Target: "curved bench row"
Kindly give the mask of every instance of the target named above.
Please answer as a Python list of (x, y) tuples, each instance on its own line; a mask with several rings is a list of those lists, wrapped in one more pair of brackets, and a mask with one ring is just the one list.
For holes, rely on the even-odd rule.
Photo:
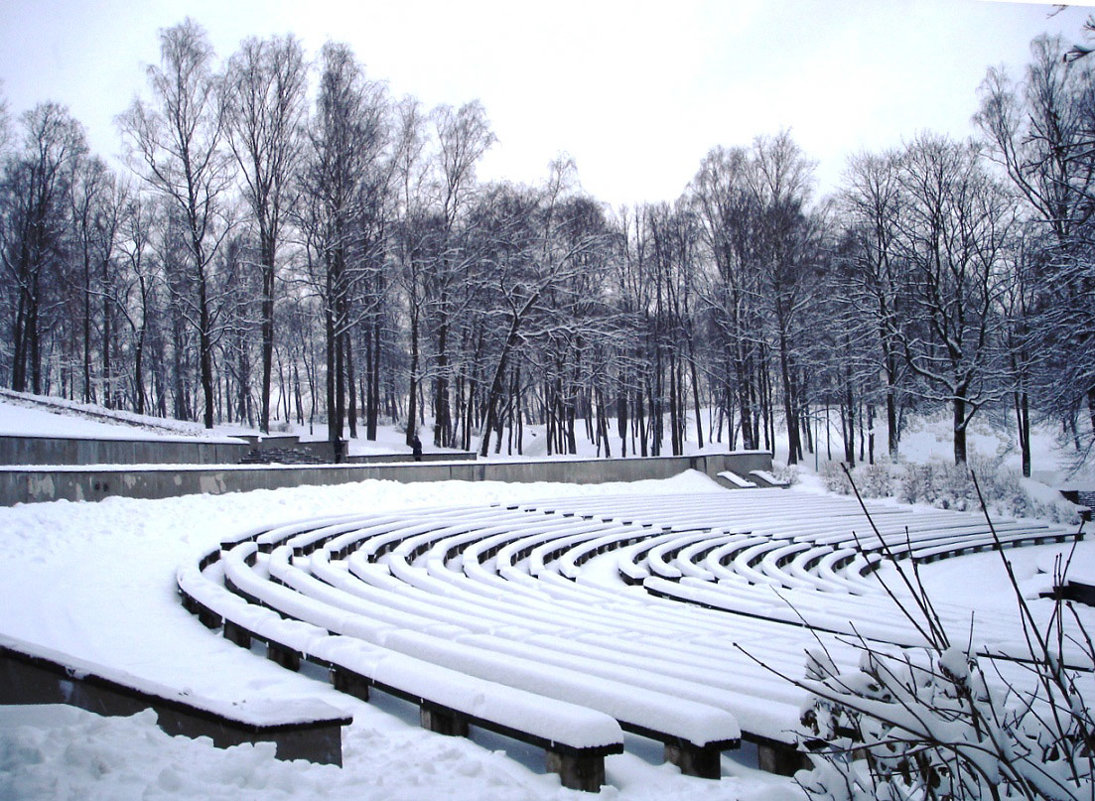
[[(874, 575), (881, 564), (891, 571), (886, 585), (905, 596), (891, 560), (907, 557), (914, 563), (992, 549), (1070, 541), (1081, 536), (1074, 530), (1033, 521), (999, 521), (991, 526), (977, 514), (912, 509), (891, 504), (869, 504), (872, 520), (868, 522), (856, 500), (794, 494), (769, 491), (749, 491), (683, 498), (604, 499), (602, 519), (639, 519), (662, 530), (636, 545), (619, 547), (615, 566), (625, 584), (640, 585), (653, 594), (710, 608), (773, 619), (837, 633), (866, 636), (911, 646), (923, 640)], [(995, 655), (1025, 652), (1008, 623), (982, 619), (976, 623), (980, 637), (991, 644)], [(526, 505), (524, 509), (580, 514), (593, 506), (588, 500), (572, 503), (565, 499)], [(941, 604), (936, 608), (953, 631), (970, 628), (968, 609)], [(729, 519), (741, 525), (742, 531), (726, 532)], [(562, 556), (565, 574), (572, 557)]]
[[(224, 562), (227, 588), (248, 599), (278, 608), (281, 613), (330, 632), (350, 634), (375, 644), (395, 645), (404, 652), (433, 648), (432, 659), (438, 659), (436, 648), (447, 649), (445, 638), (461, 628), (471, 633), (482, 632), (466, 614), (454, 622), (450, 614), (439, 613), (435, 595), (428, 603), (413, 602), (431, 617), (413, 618), (413, 612), (392, 595), (385, 596), (383, 604), (373, 604), (352, 624), (331, 614), (331, 588), (315, 581), (313, 577), (293, 569), (290, 554), (311, 551), (316, 564), (316, 575), (321, 575), (324, 560), (317, 557), (316, 543), (333, 535), (329, 552), (343, 551), (349, 539), (371, 534), (370, 546), (388, 525), (348, 525), (326, 521), (302, 534), (291, 526), (261, 533), (247, 532), (226, 546)], [(629, 677), (627, 690), (615, 694), (616, 715), (622, 718), (628, 729), (665, 741), (668, 755), (691, 772), (718, 776), (718, 751), (736, 744), (739, 729), (731, 715), (706, 705), (681, 703), (679, 695), (686, 687), (677, 679), (672, 696), (656, 697), (653, 683), (637, 674)], [(463, 536), (464, 527), (420, 522), (401, 530), (412, 533), (387, 555), (391, 565), (414, 571), (404, 557), (420, 555), (427, 549), (420, 540)], [(593, 683), (586, 677), (572, 683), (569, 692), (583, 694), (584, 704), (604, 704), (608, 694), (603, 676)], [(449, 662), (462, 656), (464, 672), (497, 671), (497, 660), (468, 661), (466, 645), (443, 654)], [(545, 681), (545, 675), (529, 665), (520, 681)], [(291, 580), (308, 591), (290, 598), (283, 591)], [(211, 571), (217, 561), (209, 556), (200, 560), (201, 566)], [(390, 635), (387, 628), (399, 624), (404, 630)], [(249, 577), (247, 567), (259, 566), (258, 574)], [(705, 689), (695, 688), (694, 696), (711, 695)], [(272, 565), (273, 581), (261, 568)], [(418, 635), (410, 637), (405, 630), (413, 625)], [(376, 549), (362, 547), (354, 557)], [(549, 634), (560, 633), (557, 625), (545, 631)], [(313, 653), (317, 650), (296, 647), (295, 651)], [(234, 636), (239, 627), (229, 626), (229, 633)], [(274, 658), (287, 649), (274, 648)], [(278, 641), (267, 633), (264, 641)], [(559, 675), (558, 665), (549, 672)], [(394, 611), (396, 619), (384, 619)], [(317, 595), (324, 603), (315, 603)]]
[(211, 628), (223, 627), (224, 637), (245, 648), (254, 640), (266, 644), (268, 658), (296, 671), (304, 659), (328, 670), (332, 686), (366, 701), (374, 688), (419, 705), (422, 726), (441, 733), (466, 735), (471, 724), (544, 748), (548, 769), (560, 774), (564, 787), (596, 791), (604, 782), (604, 755), (623, 752), (622, 732), (613, 718), (581, 706), (549, 700), (539, 695), (481, 679), (447, 667), (370, 644), (357, 636), (340, 635), (325, 626), (285, 616), (249, 593), (251, 589), (267, 593), (273, 585), (267, 581), (251, 582), (240, 566), (257, 560), (258, 546), (253, 541), (234, 545), (225, 555), (236, 581), (242, 581), (249, 589), (240, 589), (231, 578), (219, 583), (220, 550), (198, 560), (205, 565), (181, 567), (176, 580), (185, 605)]
[[(292, 668), (305, 659), (328, 668), (333, 683), (363, 697), (373, 686), (419, 703), (424, 723), (439, 731), (466, 733), (469, 722), (543, 746), (566, 786), (596, 790), (604, 780), (604, 756), (622, 749), (622, 729), (663, 741), (667, 758), (696, 776), (720, 776), (720, 753), (743, 737), (759, 742), (771, 768), (782, 745), (793, 747), (801, 694), (773, 673), (801, 673), (804, 647), (817, 635), (851, 633), (905, 645), (920, 641), (873, 576), (885, 547), (919, 560), (985, 537), (969, 519), (884, 505), (872, 510), (873, 529), (854, 501), (772, 489), (680, 496), (569, 498), (507, 507), (435, 508), (396, 514), (341, 516), (246, 531), (179, 572), (179, 587), (189, 607), (241, 645), (265, 641), (269, 656)], [(997, 531), (1014, 543), (1062, 536), (1062, 531), (1006, 522)], [(593, 579), (610, 563), (628, 587)], [(829, 637), (826, 646), (853, 659), (850, 649)]]

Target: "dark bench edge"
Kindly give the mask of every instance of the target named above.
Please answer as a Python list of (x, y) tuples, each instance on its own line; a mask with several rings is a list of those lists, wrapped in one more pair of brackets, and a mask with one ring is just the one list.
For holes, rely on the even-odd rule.
[(184, 607), (211, 629), (224, 625), (225, 636), (240, 647), (249, 647), (251, 639), (267, 643), (267, 657), (289, 669), (296, 670), (304, 660), (328, 669), (332, 686), (367, 702), (370, 687), (418, 705), (423, 727), (440, 734), (466, 735), (468, 725), (474, 725), (545, 750), (547, 770), (559, 775), (562, 785), (569, 789), (598, 793), (605, 781), (604, 756), (623, 753), (623, 742), (591, 747), (577, 747), (551, 740), (446, 707), (313, 655), (297, 651), (263, 637), (202, 604), (179, 587), (178, 591)]
[[(227, 747), (249, 742), (274, 741), (278, 759), (303, 759), (322, 764), (342, 764), (340, 728), (352, 724), (352, 716), (343, 715), (280, 723), (262, 724), (236, 718), (174, 698), (139, 689), (94, 672), (90, 672), (5, 644), (0, 644), (0, 663), (11, 682), (0, 695), (1, 702), (17, 704), (62, 703), (106, 715), (129, 715), (145, 709), (153, 709), (157, 714), (159, 727), (169, 734), (196, 737), (209, 736), (216, 747)], [(65, 685), (78, 687), (80, 691), (71, 692), (64, 689)], [(22, 665), (21, 677), (11, 673)]]
[[(374, 688), (394, 697), (413, 703), (424, 709), (449, 715), (473, 725), (525, 743), (561, 754), (580, 757), (595, 757), (623, 753), (623, 743), (616, 743), (590, 747), (578, 747), (545, 738), (452, 708), (394, 686), (360, 674), (345, 667), (308, 653), (304, 653), (275, 642), (233, 621), (227, 620), (218, 612), (213, 611), (179, 587), (179, 593), (188, 609), (195, 614), (202, 612), (230, 624), (241, 634), (329, 670), (335, 671), (358, 682), (359, 686)], [(261, 605), (257, 600), (237, 589), (233, 590), (250, 603)]]

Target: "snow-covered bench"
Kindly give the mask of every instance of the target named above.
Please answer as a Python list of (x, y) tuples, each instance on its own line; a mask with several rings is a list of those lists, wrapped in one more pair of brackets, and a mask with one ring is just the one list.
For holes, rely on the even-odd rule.
[(224, 748), (245, 743), (274, 742), (276, 757), (283, 760), (304, 759), (323, 764), (342, 764), (341, 728), (351, 723), (353, 718), (315, 698), (267, 700), (251, 699), (229, 702), (200, 696), (60, 652), (7, 637), (0, 637), (0, 704), (29, 704), (64, 703), (104, 715), (131, 715), (148, 708), (156, 710), (158, 726), (169, 734), (210, 738), (216, 747)]
[(579, 543), (563, 552), (557, 560), (559, 573), (575, 581), (580, 575), (582, 566), (597, 556), (637, 543), (656, 535), (659, 530), (650, 525), (641, 526), (614, 526), (598, 536), (585, 542)]
[[(352, 637), (331, 634), (326, 628), (283, 616), (244, 597), (209, 579), (196, 568), (180, 568), (177, 586), (187, 608), (222, 626), (225, 637), (245, 648), (254, 640), (267, 644), (268, 657), (291, 669), (299, 669), (302, 659), (328, 669), (332, 686), (367, 701), (372, 688), (419, 705), (422, 725), (437, 733), (467, 736), (469, 726), (477, 726), (545, 749), (548, 769), (559, 774), (564, 787), (597, 792), (604, 783), (604, 756), (623, 751), (622, 732), (614, 719), (592, 710), (478, 678)], [(255, 554), (254, 546), (242, 546), (245, 553)]]
[(633, 682), (615, 681), (557, 668), (546, 669), (541, 662), (513, 657), (503, 659), (459, 640), (463, 634), (474, 633), (470, 612), (462, 615), (463, 621), (454, 621), (452, 614), (428, 618), (432, 611), (425, 603), (416, 611), (402, 610), (384, 620), (381, 605), (366, 605), (358, 599), (288, 564), (289, 545), (278, 546), (270, 555), (269, 565), (272, 581), (250, 566), (257, 558), (257, 545), (245, 542), (224, 555), (225, 585), (249, 601), (267, 606), (283, 615), (334, 633), (352, 637), (433, 663), (456, 667), (463, 673), (610, 714), (624, 728), (664, 742), (667, 756), (688, 773), (713, 778), (720, 776), (719, 753), (738, 744), (741, 732), (734, 717), (724, 709), (666, 694), (668, 682), (660, 692), (636, 673)]
[(758, 487), (757, 483), (747, 479), (729, 470), (717, 473), (717, 479), (721, 479), (721, 483), (725, 486), (735, 489), (753, 489)]
[[(666, 732), (662, 732), (657, 738), (667, 742), (667, 753), (676, 748), (685, 752), (692, 751), (698, 745), (707, 755), (707, 763), (715, 765), (713, 769), (717, 776), (717, 757), (712, 756), (712, 752), (716, 752), (736, 741), (736, 736), (724, 736), (723, 740), (718, 742), (708, 741), (699, 743), (693, 742), (677, 742), (681, 739), (674, 733), (670, 731), (666, 737)], [(392, 549), (391, 563), (393, 567), (398, 564), (403, 556), (416, 554), (422, 557), (423, 551), (419, 544), (414, 542), (414, 535), (411, 540)], [(273, 554), (275, 558), (280, 552), (281, 560), (277, 563), (282, 566), (288, 566), (285, 558), (290, 546), (296, 550), (297, 542), (313, 542), (314, 538), (311, 533), (305, 532), (286, 540), (286, 547), (275, 546)], [(272, 544), (269, 537), (264, 535), (256, 537), (257, 541), (267, 549)], [(335, 622), (329, 617), (319, 617), (318, 622), (327, 627), (333, 627)], [(632, 728), (637, 731), (652, 731), (641, 722), (633, 722)], [(446, 547), (446, 541), (439, 541), (435, 547), (440, 548)], [(724, 734), (730, 731), (728, 725), (724, 725)], [(317, 614), (327, 614), (318, 610), (312, 610)], [(337, 543), (341, 545), (337, 540), (332, 542), (332, 547)], [(313, 588), (317, 594), (323, 594), (317, 589)], [(288, 576), (280, 576), (282, 580)], [(281, 529), (281, 532), (286, 532), (286, 529)], [(690, 757), (694, 763), (695, 757)], [(302, 579), (307, 577), (296, 577)], [(686, 752), (684, 756), (689, 756)]]
[[(684, 587), (735, 593), (731, 609), (749, 609), (757, 620), (796, 622), (773, 610), (777, 591), (812, 592), (824, 588), (831, 597), (812, 616), (847, 623), (857, 604), (840, 605), (842, 576), (852, 583), (871, 563), (852, 551), (814, 542), (813, 531), (827, 527), (845, 532), (861, 512), (844, 500), (822, 498), (807, 520), (788, 514), (788, 492), (758, 489), (749, 493), (708, 493), (701, 497), (609, 499), (600, 515), (595, 500), (579, 499), (571, 510), (562, 502), (550, 504), (552, 515), (539, 508), (431, 511), (373, 526), (375, 515), (350, 524), (325, 522), (326, 533), (347, 529), (313, 550), (326, 536), (303, 530), (288, 538), (258, 537), (262, 550), (292, 549), (277, 553), (277, 570), (293, 568), (283, 580), (319, 582), (353, 594), (358, 587), (377, 604), (361, 615), (387, 627), (376, 638), (406, 638), (405, 648), (433, 647), (447, 638), (479, 659), (485, 652), (509, 647), (497, 631), (521, 644), (540, 636), (581, 638), (582, 647), (624, 653), (624, 648), (641, 629), (660, 639), (648, 654), (672, 654), (704, 633), (690, 633), (670, 606), (646, 609), (641, 590), (628, 591), (637, 602), (629, 607), (620, 594), (580, 580), (579, 568), (604, 550), (618, 550), (621, 565), (627, 552), (637, 551), (646, 568), (646, 553), (662, 544), (657, 559), (680, 570), (676, 583)], [(758, 673), (732, 658), (725, 669), (733, 677), (724, 685), (739, 697), (723, 699), (727, 707), (748, 712)], [(726, 527), (739, 519), (762, 522), (747, 548), (729, 542)], [(780, 724), (776, 716), (748, 721), (749, 736), (780, 737)], [(733, 578), (719, 577), (725, 586), (712, 583), (714, 554), (739, 557), (722, 566)], [(611, 670), (632, 670), (641, 654), (605, 660)], [(692, 669), (685, 657), (671, 657), (664, 668), (685, 675)], [(756, 497), (756, 503), (727, 503), (724, 498), (735, 495)], [(700, 527), (712, 527), (713, 542), (702, 541)], [(787, 658), (793, 671), (801, 654), (790, 649)], [(302, 597), (314, 594), (303, 582), (298, 589)], [(709, 658), (722, 657), (712, 639)], [(260, 578), (267, 561), (264, 556), (255, 567)], [(537, 654), (546, 665), (552, 654)], [(896, 519), (906, 512), (883, 513)], [(719, 601), (705, 606), (728, 608)], [(625, 544), (636, 535), (642, 543)], [(851, 539), (847, 533), (833, 544)]]
[[(884, 592), (870, 573), (879, 564), (881, 547), (949, 548), (969, 537), (984, 537), (985, 527), (969, 515), (916, 511), (886, 503), (871, 506), (877, 537), (855, 500), (756, 488), (747, 492), (711, 492), (679, 496), (603, 496), (550, 500), (510, 507), (464, 507), (330, 518), (251, 532), (252, 546), (238, 547), (247, 536), (225, 543), (225, 564), (234, 564), (228, 583), (243, 596), (304, 620), (295, 624), (266, 609), (283, 634), (287, 626), (302, 642), (267, 643), (270, 656), (291, 666), (325, 649), (359, 640), (367, 665), (377, 649), (425, 664), (437, 663), (461, 675), (587, 708), (594, 707), (632, 729), (665, 740), (668, 753), (682, 740), (700, 747), (704, 727), (724, 718), (696, 715), (685, 725), (685, 701), (733, 715), (747, 739), (793, 747), (799, 698), (735, 648), (748, 642), (768, 663), (789, 674), (801, 668), (804, 622), (823, 634), (858, 634), (901, 644), (916, 634), (892, 619)], [(1002, 522), (998, 531), (1011, 537), (1043, 536), (1036, 524)], [(605, 568), (617, 569), (637, 586), (624, 588), (604, 584)], [(696, 755), (717, 775), (717, 752), (692, 751)], [(237, 623), (228, 623), (226, 635), (251, 638)], [(587, 565), (611, 550), (610, 563)], [(351, 680), (368, 687), (375, 678)], [(728, 616), (697, 607), (736, 612)], [(787, 602), (799, 605), (804, 621)]]
[(996, 532), (986, 531), (979, 534), (970, 534), (923, 543), (917, 542), (909, 548), (909, 554), (914, 561), (929, 562), (939, 559), (1003, 548), (1025, 545), (1059, 543), (1082, 539), (1082, 532), (1046, 529), (1042, 530), (1022, 530), (1001, 533), (998, 527)]
[(795, 575), (814, 578), (818, 583), (818, 588), (827, 591), (846, 593), (855, 596), (878, 590), (877, 582), (869, 583), (864, 577), (864, 573), (870, 573), (881, 557), (878, 553), (864, 555), (855, 548), (837, 548), (812, 546), (799, 553), (787, 568)]
[(681, 578), (684, 573), (677, 561), (678, 554), (686, 547), (708, 539), (711, 531), (706, 530), (698, 532), (676, 533), (665, 536), (647, 552), (647, 565), (653, 575), (674, 580)]
[[(352, 553), (348, 560), (349, 569), (367, 581), (395, 582), (394, 575), (417, 588), (427, 590), (431, 579), (441, 579), (444, 601), (458, 593), (469, 602), (484, 604), (499, 597), (496, 591), (485, 586), (492, 571), (482, 566), (489, 553), (497, 553), (495, 569), (514, 580), (508, 582), (513, 611), (529, 615), (530, 630), (542, 627), (534, 621), (550, 621), (554, 630), (561, 621), (574, 627), (589, 626), (591, 631), (603, 631), (611, 645), (605, 647), (604, 670), (634, 669), (634, 660), (642, 658), (621, 648), (627, 642), (610, 638), (612, 620), (608, 610), (619, 598), (602, 598), (586, 587), (575, 587), (570, 579), (564, 577), (566, 571), (540, 570), (539, 579), (533, 580), (529, 573), (513, 566), (517, 557), (527, 558), (538, 548), (549, 544), (549, 539), (537, 531), (515, 539), (513, 531), (503, 537), (490, 525), (481, 530), (485, 537), (478, 543), (463, 544), (463, 536), (436, 542), (431, 550), (418, 558), (429, 565), (428, 576), (402, 558), (409, 553), (401, 546), (394, 549), (388, 565), (395, 574), (390, 577), (376, 565), (365, 565)], [(795, 706), (788, 702), (777, 726), (765, 724), (749, 732), (750, 739), (765, 743), (768, 754), (786, 751), (788, 741), (783, 733), (795, 718)], [(748, 698), (756, 684), (756, 674), (735, 684), (732, 696), (725, 696), (720, 703), (739, 709), (750, 709)], [(572, 545), (557, 557), (561, 566), (567, 565), (576, 549), (603, 546), (599, 539), (610, 542), (628, 531), (622, 526), (615, 535), (604, 535)], [(469, 634), (459, 638), (463, 644), (475, 639), (481, 646), (505, 650), (506, 641), (491, 636)], [(518, 652), (528, 654), (529, 638), (536, 635), (510, 631), (519, 638)], [(553, 533), (568, 536), (579, 523), (559, 524)], [(554, 654), (537, 652), (537, 659), (550, 664), (558, 658)], [(554, 603), (567, 606), (544, 604), (545, 590), (559, 596)], [(692, 668), (680, 664), (674, 670), (683, 678)], [(630, 620), (618, 624), (630, 630), (639, 622)], [(707, 691), (708, 702), (720, 696), (720, 691)], [(765, 704), (769, 712), (783, 707), (770, 701)], [(494, 612), (484, 613), (484, 622), (495, 620)], [(576, 617), (587, 613), (590, 620), (582, 624)], [(494, 574), (500, 587), (508, 583), (500, 575)], [(529, 528), (534, 531), (544, 524), (541, 518)], [(593, 647), (593, 639), (582, 642), (584, 650)], [(667, 643), (665, 653), (673, 653), (678, 647)], [(657, 631), (651, 620), (642, 625)], [(590, 527), (600, 527), (599, 522), (587, 522)], [(517, 591), (529, 586), (527, 595)], [(664, 646), (651, 646), (656, 653)], [(575, 521), (575, 515), (561, 519)], [(457, 550), (461, 553), (460, 559), (454, 558)], [(568, 632), (560, 632), (551, 636), (562, 636)], [(515, 586), (519, 579), (528, 580)], [(594, 665), (587, 668), (595, 674)], [(645, 530), (633, 525), (635, 531)]]

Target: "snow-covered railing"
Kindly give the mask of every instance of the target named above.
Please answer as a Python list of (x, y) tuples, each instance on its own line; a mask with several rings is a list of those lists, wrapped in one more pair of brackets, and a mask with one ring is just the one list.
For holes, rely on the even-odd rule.
[(759, 481), (761, 487), (782, 488), (786, 488), (790, 486), (788, 482), (775, 477), (770, 471), (764, 470), (757, 469), (749, 471), (749, 474), (754, 480)]

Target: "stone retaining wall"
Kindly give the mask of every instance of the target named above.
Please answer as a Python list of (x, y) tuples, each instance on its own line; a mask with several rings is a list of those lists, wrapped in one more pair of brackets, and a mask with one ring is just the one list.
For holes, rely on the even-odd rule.
[(477, 481), (597, 483), (667, 478), (693, 468), (713, 477), (725, 469), (744, 475), (754, 469), (771, 469), (771, 453), (753, 451), (702, 456), (508, 462), (409, 462), (398, 464), (297, 466), (287, 467), (264, 466), (172, 467), (149, 469), (119, 467), (38, 469), (8, 467), (0, 469), (0, 505), (58, 500), (95, 501), (114, 495), (139, 498), (161, 498), (198, 493), (216, 494), (307, 485), (331, 485), (379, 478), (404, 482), (454, 480)]
[[(326, 441), (300, 441), (296, 435), (245, 436), (217, 440), (194, 438), (119, 439), (0, 435), (0, 465), (149, 465), (160, 464), (183, 465), (238, 465), (251, 451), (300, 450), (322, 463), (333, 463), (333, 455), (330, 443)], [(411, 455), (409, 447), (404, 453), (370, 454), (348, 457), (347, 463), (377, 463), (410, 461)], [(475, 460), (476, 454), (470, 452), (423, 453), (422, 461)]]
[(0, 436), (0, 465), (109, 465), (132, 464), (236, 464), (252, 447), (244, 440), (158, 439), (111, 439), (28, 436)]

